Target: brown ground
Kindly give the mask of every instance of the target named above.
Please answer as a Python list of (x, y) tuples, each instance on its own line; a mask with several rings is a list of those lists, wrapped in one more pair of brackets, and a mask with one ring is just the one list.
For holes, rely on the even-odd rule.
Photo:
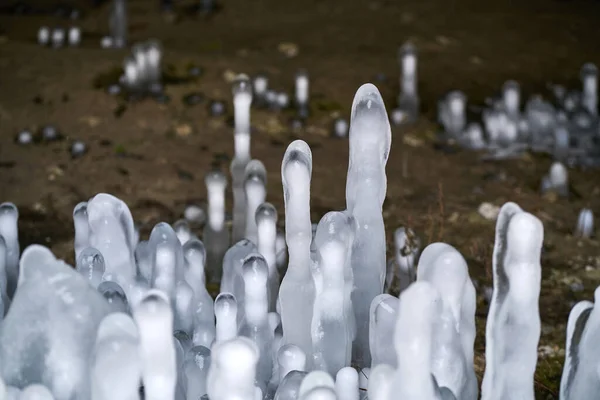
[[(158, 13), (155, 0), (130, 0), (131, 42), (158, 37), (166, 48), (165, 62), (181, 75), (190, 63), (202, 66), (206, 73), (196, 82), (166, 87), (172, 100), (166, 107), (151, 100), (129, 106), (119, 119), (114, 114), (119, 101), (92, 86), (95, 79), (118, 68), (126, 52), (99, 50), (99, 38), (107, 32), (107, 6), (89, 13), (80, 23), (86, 36), (82, 48), (55, 50), (41, 48), (33, 42), (41, 24), (70, 26), (66, 20), (48, 16), (0, 16), (0, 199), (15, 202), (20, 208), (21, 245), (39, 242), (50, 245), (57, 254), (72, 261), (72, 210), (75, 204), (105, 190), (128, 202), (135, 218), (148, 228), (158, 221), (178, 219), (186, 203), (205, 198), (203, 175), (215, 161), (226, 167), (233, 152), (231, 129), (223, 119), (208, 118), (205, 105), (185, 107), (181, 96), (197, 89), (210, 98), (230, 99), (230, 85), (224, 80), (225, 71), (253, 73), (267, 70), (276, 88), (291, 88), (295, 71), (304, 66), (311, 73), (314, 115), (306, 131), (291, 136), (287, 125), (289, 116), (255, 111), (252, 155), (264, 162), (269, 172), (269, 198), (282, 212), (282, 193), (279, 171), (285, 145), (298, 136), (312, 146), (314, 161), (312, 203), (315, 222), (326, 211), (343, 208), (348, 144), (327, 136), (334, 112), (348, 116), (353, 94), (360, 84), (372, 80), (380, 72), (388, 76), (387, 82), (376, 82), (389, 106), (394, 106), (397, 89), (396, 47), (410, 38), (420, 51), (420, 87), (424, 111), (431, 120), (438, 97), (451, 88), (461, 88), (476, 102), (495, 92), (506, 79), (518, 79), (526, 91), (541, 90), (547, 81), (576, 82), (580, 65), (588, 60), (600, 64), (597, 35), (600, 2), (578, 0), (554, 1), (405, 0), (401, 1), (313, 0), (293, 1), (261, 0), (227, 0), (221, 13), (209, 20), (185, 16), (173, 24)], [(388, 196), (384, 209), (389, 238), (396, 227), (409, 224), (427, 242), (443, 240), (457, 247), (469, 261), (472, 277), (489, 286), (494, 224), (477, 215), (477, 208), (483, 201), (501, 205), (510, 199), (536, 215), (546, 224), (541, 305), (543, 332), (541, 343), (549, 354), (540, 358), (536, 380), (540, 398), (556, 398), (561, 370), (565, 325), (572, 302), (592, 298), (593, 289), (600, 283), (600, 254), (598, 240), (576, 240), (570, 236), (579, 210), (585, 205), (600, 213), (598, 171), (570, 171), (574, 195), (569, 200), (541, 197), (537, 186), (552, 160), (534, 155), (510, 162), (481, 163), (473, 153), (436, 151), (431, 140), (435, 127), (425, 120), (403, 135), (395, 130), (388, 168)], [(88, 155), (71, 161), (67, 142), (26, 147), (13, 144), (13, 137), (19, 130), (49, 123), (54, 124), (71, 139), (82, 139), (90, 146)], [(288, 59), (277, 50), (283, 41), (298, 45), (299, 56)], [(483, 335), (487, 307), (480, 294), (478, 328)], [(582, 281), (585, 291), (574, 294), (568, 284)], [(482, 366), (483, 342), (481, 334), (478, 340), (478, 365)]]

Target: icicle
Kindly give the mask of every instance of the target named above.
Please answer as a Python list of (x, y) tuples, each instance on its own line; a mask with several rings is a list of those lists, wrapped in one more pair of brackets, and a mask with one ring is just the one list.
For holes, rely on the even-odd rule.
[(244, 191), (246, 198), (246, 211), (245, 234), (245, 238), (258, 245), (258, 237), (256, 217), (256, 212), (259, 206), (266, 201), (266, 183), (267, 173), (263, 163), (258, 160), (251, 160), (246, 166), (244, 178)]
[(427, 281), (436, 289), (440, 296), (442, 310), (435, 322), (434, 328), (432, 350), (432, 372), (439, 386), (447, 388), (460, 399), (469, 400), (476, 400), (478, 396), (478, 384), (473, 365), (474, 351), (476, 294), (475, 289), (470, 279), (466, 262), (460, 253), (451, 246), (443, 243), (435, 243), (426, 247), (419, 261), (418, 270), (418, 281)]
[(277, 221), (277, 212), (274, 206), (269, 203), (262, 203), (256, 211), (256, 215), (255, 220), (257, 228), (257, 244), (259, 253), (265, 258), (269, 271), (269, 281), (268, 285), (269, 291), (269, 310), (274, 311), (277, 297), (279, 290), (279, 286), (280, 278), (276, 263), (276, 247), (277, 231), (276, 227)]
[(248, 338), (239, 337), (228, 341), (216, 344), (212, 350), (212, 356), (207, 379), (207, 394), (210, 400), (224, 400), (234, 398), (240, 400), (256, 400), (256, 390), (254, 385), (256, 374), (256, 368), (259, 358), (259, 352), (255, 344)]
[(211, 350), (202, 346), (195, 346), (185, 356), (184, 368), (187, 384), (186, 392), (187, 394), (186, 400), (198, 400), (207, 394), (207, 377), (211, 362)]
[(396, 325), (398, 309), (398, 299), (388, 294), (382, 294), (375, 297), (372, 302), (370, 307), (369, 336), (371, 360), (372, 358), (371, 369), (378, 365), (383, 364), (389, 365), (395, 367), (397, 362), (393, 342), (389, 342), (389, 338), (393, 336)]
[(15, 292), (19, 278), (19, 262), (20, 250), (18, 234), (18, 225), (19, 213), (17, 207), (12, 203), (2, 203), (0, 206), (0, 236), (4, 237), (4, 241), (6, 248), (6, 262), (5, 267), (7, 282), (7, 292), (9, 297), (12, 298)]
[(346, 290), (345, 271), (353, 238), (353, 226), (346, 214), (339, 212), (328, 212), (319, 222), (314, 241), (316, 248), (316, 265), (312, 270), (316, 291), (316, 295), (311, 328), (315, 368), (327, 371), (333, 376), (342, 368), (350, 365), (352, 345), (352, 329), (350, 322), (353, 311), (350, 292)]
[(386, 270), (386, 243), (382, 212), (382, 206), (386, 195), (387, 181), (385, 170), (391, 144), (391, 130), (382, 96), (373, 84), (365, 84), (359, 88), (355, 96), (352, 107), (349, 141), (350, 149), (350, 156), (346, 188), (347, 212), (354, 217), (356, 229), (351, 260), (355, 288), (352, 294), (352, 303), (354, 308), (357, 332), (353, 347), (353, 360), (360, 368), (370, 365), (369, 343), (368, 334), (369, 309), (373, 298), (382, 293)]
[(335, 385), (335, 389), (337, 397), (337, 400), (359, 400), (359, 379), (357, 371), (351, 367), (346, 367), (339, 370), (336, 375)]
[(582, 106), (593, 116), (598, 115), (598, 69), (596, 65), (591, 63), (587, 63), (583, 65), (580, 74), (583, 88), (582, 93)]
[(234, 244), (244, 237), (246, 217), (246, 206), (244, 188), (244, 176), (246, 166), (250, 160), (250, 108), (252, 101), (252, 88), (249, 79), (246, 75), (239, 75), (233, 83), (234, 121), (235, 125), (234, 132), (234, 157), (231, 164), (232, 183), (233, 195), (233, 228), (232, 237)]
[(418, 281), (407, 288), (399, 297), (399, 303), (398, 318), (394, 338), (394, 344), (397, 356), (397, 367), (389, 393), (389, 399), (400, 398), (407, 400), (436, 400), (441, 398), (432, 374), (432, 346), (433, 332), (436, 316), (441, 313), (441, 303), (439, 295), (433, 286), (426, 282)]
[(594, 234), (594, 219), (592, 211), (584, 207), (579, 214), (574, 236), (584, 238), (591, 238)]
[(305, 354), (312, 354), (311, 325), (315, 292), (315, 285), (312, 279), (310, 270), (311, 266), (310, 250), (312, 234), (310, 216), (310, 185), (312, 170), (312, 153), (305, 141), (297, 140), (289, 145), (283, 158), (281, 171), (284, 194), (286, 237), (289, 255), (289, 261), (288, 268), (280, 287), (279, 298), (284, 336), (284, 344), (292, 343), (300, 347)]
[(175, 222), (172, 227), (176, 234), (179, 241), (182, 246), (194, 237), (189, 224), (186, 219), (182, 219)]
[(307, 374), (307, 372), (297, 371), (292, 371), (286, 375), (286, 376), (278, 387), (273, 400), (299, 400), (299, 392), (300, 386), (302, 382)]
[(207, 190), (208, 200), (208, 222), (204, 227), (203, 239), (206, 246), (206, 267), (210, 283), (218, 283), (222, 276), (222, 272), (223, 258), (229, 246), (230, 237), (229, 232), (225, 224), (225, 193), (227, 186), (227, 178), (221, 171), (214, 171), (206, 175), (205, 182)]
[(173, 326), (173, 314), (167, 295), (157, 290), (150, 290), (134, 311), (134, 318), (139, 328), (140, 336), (140, 354), (142, 365), (142, 378), (146, 400), (174, 400), (177, 379), (176, 372), (176, 359), (175, 350), (172, 338)]
[(371, 370), (368, 382), (368, 388), (363, 388), (368, 390), (368, 398), (371, 400), (388, 400), (392, 397), (390, 392), (393, 380), (395, 370), (392, 366), (385, 364), (380, 364), (371, 369)]
[(87, 206), (87, 202), (81, 202), (74, 208), (73, 215), (75, 235), (74, 241), (75, 255), (75, 259), (77, 260), (81, 251), (85, 248), (90, 246), (89, 240), (90, 230), (88, 222)]
[(308, 117), (309, 111), (309, 79), (308, 74), (305, 70), (301, 70), (296, 74), (295, 85), (295, 95), (296, 105), (298, 112), (300, 118), (304, 118)]
[(514, 120), (518, 119), (520, 112), (520, 88), (519, 84), (515, 81), (510, 80), (510, 81), (505, 82), (502, 88), (502, 98), (504, 110), (509, 118)]
[(401, 68), (400, 93), (398, 100), (399, 109), (403, 111), (408, 119), (409, 122), (414, 122), (418, 117), (420, 100), (417, 91), (417, 57), (415, 47), (411, 43), (407, 43), (399, 49), (399, 55)]
[(237, 303), (235, 298), (231, 293), (221, 292), (214, 301), (214, 312), (216, 319), (216, 338), (215, 336), (216, 343), (224, 342), (232, 339), (236, 337), (238, 333), (237, 316)]
[(255, 344), (259, 351), (259, 360), (256, 369), (256, 378), (261, 388), (265, 388), (271, 377), (272, 369), (271, 345), (272, 335), (268, 320), (268, 302), (267, 285), (269, 273), (268, 268), (264, 259), (260, 254), (251, 254), (244, 261), (242, 269), (242, 276), (244, 283), (244, 291), (245, 295), (244, 304), (244, 310), (245, 322), (240, 328), (240, 336), (244, 336), (250, 338)]
[[(514, 203), (507, 203), (502, 207), (497, 221), (495, 246), (493, 259), (494, 287), (486, 328), (486, 368), (482, 388), (482, 400), (507, 398), (534, 399), (533, 377), (537, 360), (537, 348), (541, 330), (538, 306), (541, 278), (540, 258), (543, 239), (543, 225), (535, 216), (524, 212)], [(519, 337), (519, 341), (515, 342), (513, 337)]]

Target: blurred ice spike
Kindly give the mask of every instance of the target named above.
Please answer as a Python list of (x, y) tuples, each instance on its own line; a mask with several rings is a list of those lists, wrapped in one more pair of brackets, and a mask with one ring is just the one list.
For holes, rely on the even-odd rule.
[(583, 208), (579, 214), (576, 227), (574, 236), (584, 238), (591, 238), (594, 234), (594, 217), (592, 211), (587, 208)]

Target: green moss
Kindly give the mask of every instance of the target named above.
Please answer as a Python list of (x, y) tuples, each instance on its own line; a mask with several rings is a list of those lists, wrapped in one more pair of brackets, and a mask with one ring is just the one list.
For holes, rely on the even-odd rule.
[(552, 357), (540, 360), (539, 359), (534, 380), (535, 384), (536, 399), (557, 399), (559, 391), (560, 383), (563, 367), (564, 359), (561, 357)]

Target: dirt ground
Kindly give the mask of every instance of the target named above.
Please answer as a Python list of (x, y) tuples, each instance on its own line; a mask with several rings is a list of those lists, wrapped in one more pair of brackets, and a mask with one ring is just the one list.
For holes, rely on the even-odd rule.
[[(564, 354), (564, 333), (569, 311), (575, 301), (593, 298), (593, 291), (600, 283), (600, 241), (578, 240), (571, 236), (579, 210), (587, 206), (600, 215), (600, 171), (570, 170), (572, 196), (567, 199), (540, 196), (538, 187), (552, 160), (532, 154), (514, 161), (481, 162), (477, 154), (440, 148), (434, 145), (436, 100), (446, 91), (457, 88), (465, 91), (474, 104), (495, 93), (506, 79), (518, 80), (526, 93), (542, 91), (548, 81), (577, 84), (580, 65), (589, 61), (600, 64), (597, 31), (600, 2), (589, 0), (554, 1), (546, 0), (481, 2), (477, 0), (314, 0), (292, 1), (264, 0), (225, 0), (221, 11), (209, 19), (186, 13), (182, 4), (175, 20), (160, 14), (156, 0), (129, 0), (131, 42), (158, 37), (166, 49), (165, 64), (173, 75), (183, 75), (190, 65), (201, 66), (204, 72), (199, 79), (166, 86), (171, 102), (162, 105), (151, 99), (123, 107), (120, 100), (93, 86), (119, 68), (127, 51), (99, 49), (100, 38), (108, 32), (108, 5), (92, 9), (89, 2), (74, 3), (84, 12), (78, 22), (52, 15), (10, 15), (5, 8), (0, 17), (0, 200), (16, 202), (20, 210), (20, 244), (43, 243), (72, 263), (72, 207), (99, 192), (108, 192), (125, 200), (146, 232), (158, 221), (179, 219), (186, 203), (205, 201), (204, 175), (214, 164), (226, 169), (233, 151), (232, 131), (227, 118), (210, 118), (206, 106), (209, 99), (225, 99), (231, 116), (230, 85), (224, 78), (232, 72), (253, 74), (266, 70), (277, 89), (291, 89), (296, 70), (307, 67), (311, 77), (312, 115), (305, 130), (293, 133), (289, 128), (290, 113), (253, 111), (252, 156), (263, 161), (269, 172), (268, 199), (283, 211), (280, 165), (287, 144), (296, 137), (308, 141), (313, 151), (312, 213), (315, 222), (327, 211), (344, 209), (348, 142), (328, 136), (334, 116), (348, 117), (354, 92), (363, 83), (371, 81), (379, 87), (389, 107), (394, 108), (398, 85), (397, 46), (410, 39), (419, 49), (419, 83), (424, 119), (403, 132), (395, 128), (388, 167), (388, 193), (384, 208), (388, 238), (398, 226), (412, 226), (426, 243), (444, 241), (456, 246), (469, 261), (471, 274), (481, 288), (491, 285), (491, 256), (495, 224), (476, 213), (483, 201), (499, 206), (512, 200), (544, 221), (543, 284), (540, 305), (543, 326), (536, 383), (539, 398), (556, 398)], [(56, 50), (40, 47), (35, 41), (38, 27), (80, 25), (84, 33), (82, 47)], [(35, 129), (53, 123), (67, 138), (62, 142), (21, 146), (14, 143), (14, 135), (24, 128)], [(480, 374), (483, 366), (484, 331), (487, 306), (479, 290), (477, 361)], [(90, 148), (85, 156), (72, 160), (68, 150), (71, 140), (83, 140)], [(182, 97), (197, 90), (206, 96), (204, 104), (185, 106)], [(282, 42), (297, 45), (298, 55), (288, 58), (279, 49)], [(37, 5), (53, 7), (53, 3), (38, 1)], [(572, 290), (581, 283), (583, 291)]]

